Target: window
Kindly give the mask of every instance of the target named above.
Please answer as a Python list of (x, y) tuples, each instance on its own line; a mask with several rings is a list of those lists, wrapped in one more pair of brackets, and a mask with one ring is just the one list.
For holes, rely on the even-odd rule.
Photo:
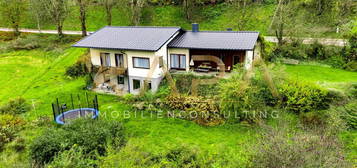
[(133, 57), (133, 67), (136, 68), (141, 68), (150, 69), (150, 62), (149, 58), (143, 58), (137, 57)]
[(171, 68), (178, 69), (186, 69), (186, 55), (176, 54), (171, 54)]
[(164, 64), (164, 61), (162, 56), (160, 56), (159, 59), (159, 68), (162, 68)]
[(141, 85), (140, 87), (141, 84), (139, 83), (141, 83), (140, 80), (133, 79), (133, 88), (134, 90), (139, 89), (140, 89)]
[(124, 59), (123, 54), (115, 54), (115, 61), (116, 67), (124, 67)]
[(124, 84), (124, 76), (123, 75), (119, 75), (118, 77), (117, 75), (117, 80), (118, 84)]
[(109, 53), (100, 53), (100, 57), (101, 65), (104, 66), (111, 66), (110, 55)]

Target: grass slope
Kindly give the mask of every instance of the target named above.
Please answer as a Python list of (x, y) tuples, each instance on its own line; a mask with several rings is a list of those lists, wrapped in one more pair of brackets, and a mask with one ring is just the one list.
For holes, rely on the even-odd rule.
[[(247, 19), (243, 24), (241, 12), (237, 10), (234, 6), (226, 4), (220, 4), (218, 5), (208, 5), (196, 10), (194, 18), (190, 21), (185, 18), (182, 8), (179, 6), (174, 6), (170, 5), (166, 6), (148, 6), (143, 9), (143, 12), (140, 25), (149, 26), (179, 26), (189, 30), (191, 29), (191, 23), (194, 22), (201, 23), (201, 30), (226, 30), (226, 28), (234, 28), (234, 30), (238, 30), (239, 25), (245, 24), (243, 30), (258, 31), (265, 35), (274, 35), (274, 33), (268, 31), (276, 6), (275, 4), (267, 5), (253, 4), (247, 7)], [(336, 27), (329, 22), (321, 18), (317, 21), (311, 18), (312, 17), (311, 12), (303, 8), (298, 8), (295, 13), (294, 18), (292, 18), (295, 29), (288, 32), (295, 33), (294, 36), (329, 37), (340, 37), (345, 29), (341, 29), (341, 34), (335, 34)], [(107, 25), (104, 8), (100, 6), (89, 6), (87, 14), (87, 27), (89, 31), (95, 31), (102, 27)], [(126, 26), (131, 25), (129, 11), (125, 8), (115, 7), (117, 8), (113, 8), (112, 17), (113, 18), (112, 25), (117, 26)], [(64, 30), (80, 30), (79, 11), (78, 7), (72, 6), (69, 11), (69, 15), (65, 21), (64, 26)], [(27, 12), (20, 25), (20, 27), (38, 29), (36, 19)], [(47, 23), (42, 25), (42, 29), (56, 29), (55, 24)], [(1, 17), (0, 17), (0, 27), (10, 27), (10, 26), (1, 21)]]
[(286, 65), (286, 71), (289, 75), (289, 77), (292, 77), (301, 80), (307, 80), (315, 82), (357, 82), (357, 73), (328, 67), (315, 65)]

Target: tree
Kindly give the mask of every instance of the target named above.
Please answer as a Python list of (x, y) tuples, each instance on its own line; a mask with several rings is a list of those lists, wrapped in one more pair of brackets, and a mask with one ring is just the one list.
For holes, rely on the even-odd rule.
[(80, 9), (80, 17), (81, 25), (82, 35), (83, 37), (87, 35), (86, 20), (86, 13), (87, 7), (89, 3), (89, 0), (77, 0), (76, 2)]
[(107, 19), (107, 23), (109, 26), (112, 25), (112, 8), (117, 5), (117, 2), (118, 4), (119, 0), (101, 0), (101, 2), (100, 0), (101, 4), (105, 9)]
[(130, 0), (131, 2), (130, 1), (132, 16), (131, 21), (133, 26), (134, 25), (136, 26), (140, 24), (141, 14), (142, 14), (142, 10), (146, 3), (146, 0)]
[(40, 32), (41, 30), (41, 25), (45, 22), (46, 22), (51, 19), (49, 18), (47, 13), (46, 10), (44, 3), (42, 1), (44, 0), (30, 0), (29, 3), (29, 8), (31, 13), (35, 18), (37, 23), (37, 27)]
[(237, 26), (239, 30), (243, 30), (245, 29), (247, 24), (249, 20), (250, 14), (249, 15), (250, 9), (249, 11), (248, 6), (251, 1), (252, 0), (234, 0), (233, 3), (233, 4), (236, 8), (238, 14), (239, 14), (238, 18), (238, 22)]
[(193, 15), (193, 13), (197, 4), (197, 0), (183, 0), (182, 2), (183, 8), (185, 15), (186, 19), (190, 21), (192, 21)]
[(1, 9), (1, 13), (4, 21), (8, 23), (14, 30), (14, 35), (16, 36), (20, 35), (19, 27), (26, 7), (25, 4), (26, 6), (25, 0), (2, 0), (0, 1)]
[(283, 37), (285, 33), (285, 28), (288, 23), (288, 18), (290, 17), (292, 9), (290, 9), (289, 4), (290, 0), (279, 0), (278, 5), (275, 11), (269, 30), (274, 30), (274, 32), (278, 40), (278, 44), (279, 46), (283, 45)]
[(68, 14), (68, 0), (43, 0), (42, 2), (45, 6), (47, 10), (48, 14), (53, 22), (56, 24), (59, 37), (62, 38), (63, 36), (63, 24)]

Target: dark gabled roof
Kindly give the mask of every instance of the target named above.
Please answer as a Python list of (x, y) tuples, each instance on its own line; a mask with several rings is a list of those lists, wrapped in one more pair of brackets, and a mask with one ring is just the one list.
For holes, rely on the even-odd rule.
[(155, 51), (160, 49), (163, 45), (181, 29), (180, 27), (132, 27), (134, 26), (128, 27), (110, 27), (108, 26), (101, 29), (90, 35), (73, 45), (74, 47), (93, 48), (109, 49), (132, 50)]
[(243, 31), (204, 31), (194, 32), (188, 31), (183, 33), (170, 42), (168, 46), (172, 48), (177, 48), (200, 49), (216, 49), (223, 50), (253, 50), (255, 45), (258, 38), (259, 32)]

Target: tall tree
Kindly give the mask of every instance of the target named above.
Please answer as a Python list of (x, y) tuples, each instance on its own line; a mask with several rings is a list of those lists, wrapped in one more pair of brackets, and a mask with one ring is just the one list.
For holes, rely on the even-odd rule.
[(248, 8), (249, 3), (251, 3), (251, 0), (233, 0), (232, 2), (234, 7), (235, 7), (238, 14), (238, 22), (237, 26), (239, 30), (243, 30), (245, 29), (247, 24), (249, 20), (250, 14), (251, 14), (249, 9)]
[(130, 0), (131, 10), (132, 15), (131, 20), (132, 25), (135, 25), (136, 26), (140, 24), (140, 20), (142, 15), (142, 10), (146, 3), (146, 0)]
[(182, 3), (183, 8), (185, 15), (186, 19), (190, 21), (192, 21), (193, 15), (193, 13), (197, 4), (197, 0), (183, 0)]
[(120, 0), (102, 0), (100, 1), (102, 5), (105, 9), (107, 19), (107, 23), (109, 26), (112, 25), (112, 10), (114, 6), (116, 6), (119, 1)]
[(30, 12), (35, 19), (36, 19), (37, 25), (38, 30), (41, 31), (41, 25), (51, 19), (48, 16), (45, 6), (43, 2), (45, 0), (30, 0), (29, 2)]
[(44, 0), (42, 1), (46, 8), (49, 16), (50, 16), (51, 19), (56, 25), (59, 37), (62, 38), (63, 36), (63, 25), (65, 20), (68, 15), (68, 0)]
[(8, 23), (8, 25), (12, 27), (14, 30), (14, 35), (17, 36), (20, 34), (19, 28), (26, 6), (25, 0), (0, 0), (1, 10), (1, 14), (3, 18), (4, 21)]
[(274, 32), (278, 40), (278, 42), (279, 46), (283, 45), (283, 37), (285, 33), (285, 28), (289, 23), (289, 22), (288, 18), (290, 17), (292, 8), (291, 10), (290, 8), (289, 5), (290, 0), (279, 0), (278, 4), (273, 17), (269, 30), (274, 30)]
[(86, 19), (87, 5), (88, 7), (89, 1), (90, 0), (78, 0), (76, 1), (78, 6), (79, 6), (80, 12), (80, 17), (81, 27), (82, 35), (83, 37), (87, 35)]

